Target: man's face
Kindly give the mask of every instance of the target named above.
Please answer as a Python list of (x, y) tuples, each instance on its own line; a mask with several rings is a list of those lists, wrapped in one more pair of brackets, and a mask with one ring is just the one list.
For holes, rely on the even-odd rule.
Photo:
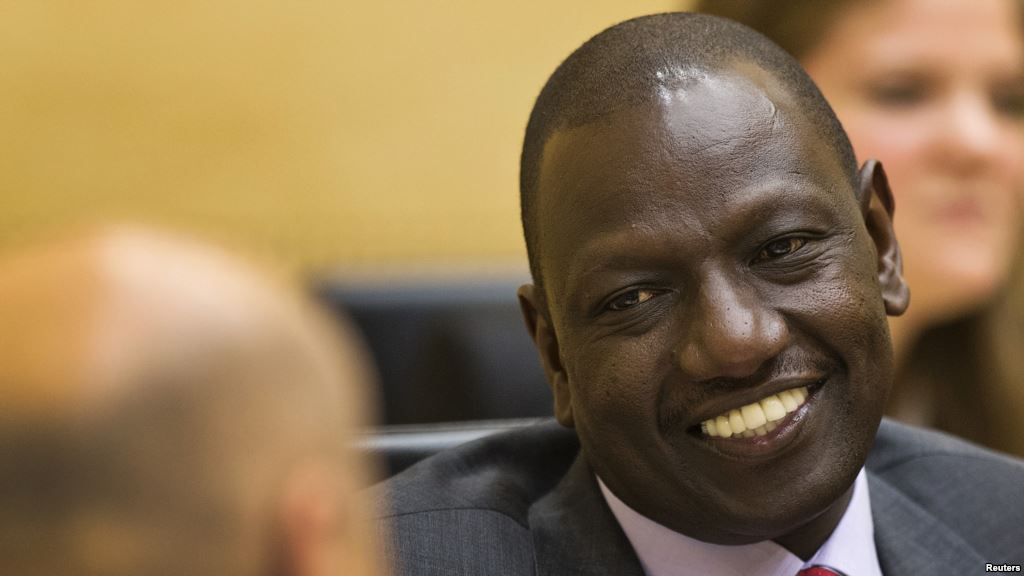
[[(546, 146), (541, 171), (538, 221), (545, 298), (526, 288), (522, 292), (528, 317), (534, 309), (534, 331), (554, 390), (559, 420), (575, 427), (592, 468), (618, 497), (642, 514), (685, 534), (712, 542), (739, 543), (780, 537), (808, 523), (845, 494), (866, 458), (881, 416), (891, 378), (891, 350), (879, 277), (899, 264), (897, 251), (883, 203), (860, 204), (832, 146), (813, 129), (784, 92), (738, 75), (713, 75), (684, 88), (664, 91), (655, 101), (617, 113), (602, 121), (556, 133)], [(702, 431), (704, 421), (736, 423), (733, 409), (753, 431), (726, 438), (720, 424), (715, 438)], [(757, 403), (773, 424), (758, 424)]]

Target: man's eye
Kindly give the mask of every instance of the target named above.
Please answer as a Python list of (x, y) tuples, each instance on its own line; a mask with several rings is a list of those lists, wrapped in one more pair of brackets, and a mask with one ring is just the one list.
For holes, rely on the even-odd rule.
[(617, 311), (621, 311), (647, 301), (654, 297), (658, 293), (654, 290), (641, 288), (628, 291), (618, 296), (609, 302), (606, 306), (608, 310)]
[(770, 242), (762, 248), (755, 260), (757, 262), (774, 259), (786, 256), (798, 250), (807, 243), (805, 238), (785, 238)]

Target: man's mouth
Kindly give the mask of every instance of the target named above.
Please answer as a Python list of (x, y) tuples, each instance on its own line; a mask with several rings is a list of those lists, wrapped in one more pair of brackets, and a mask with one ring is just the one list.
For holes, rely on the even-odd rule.
[(723, 438), (751, 438), (757, 436), (764, 436), (775, 429), (786, 416), (796, 411), (806, 402), (809, 392), (807, 386), (801, 386), (769, 395), (755, 402), (724, 412), (717, 416), (703, 421), (700, 426), (701, 431), (705, 436)]

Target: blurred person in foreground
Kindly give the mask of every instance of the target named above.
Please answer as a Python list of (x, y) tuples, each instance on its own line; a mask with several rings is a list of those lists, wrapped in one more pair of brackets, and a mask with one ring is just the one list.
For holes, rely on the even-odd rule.
[(1024, 462), (942, 435), (882, 419), (895, 368), (886, 316), (902, 315), (910, 301), (893, 223), (894, 203), (882, 166), (872, 159), (858, 164), (842, 125), (797, 61), (762, 36), (736, 22), (699, 14), (674, 13), (642, 17), (615, 25), (582, 44), (551, 75), (534, 104), (524, 139), (520, 187), (523, 225), (534, 282), (519, 288), (520, 303), (550, 384), (557, 421), (492, 436), (437, 455), (389, 479), (380, 489), (389, 551), (399, 573), (423, 576), (489, 575), (746, 576), (981, 574), (988, 564), (1022, 563), (1019, 528), (1024, 522)]
[(884, 161), (900, 210), (895, 225), (906, 259), (905, 276), (914, 293), (914, 304), (903, 317), (890, 319), (898, 371), (887, 413), (902, 420), (939, 428), (995, 448), (1024, 456), (1024, 354), (1024, 294), (1020, 262), (1021, 196), (1024, 191), (1024, 14), (1020, 0), (700, 0), (695, 9), (739, 21), (763, 33), (799, 59), (834, 108), (860, 157)]
[(378, 575), (374, 545), (360, 527), (363, 511), (353, 492), (367, 480), (364, 463), (346, 448), (346, 439), (363, 414), (365, 363), (351, 335), (338, 333), (306, 300), (225, 253), (194, 242), (140, 229), (113, 228), (0, 258), (0, 511), (0, 573), (26, 575)]

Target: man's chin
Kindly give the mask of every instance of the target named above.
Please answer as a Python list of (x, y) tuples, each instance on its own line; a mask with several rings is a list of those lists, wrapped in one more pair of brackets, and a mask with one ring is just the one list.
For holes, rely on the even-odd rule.
[[(784, 544), (792, 539), (801, 540), (802, 533), (829, 535), (839, 521), (849, 501), (841, 490), (838, 494), (823, 492), (814, 498), (803, 497), (785, 502), (753, 502), (740, 506), (733, 504), (716, 512), (708, 511), (700, 515), (697, 522), (676, 523), (665, 517), (666, 526), (690, 537), (706, 542), (721, 545), (742, 545), (771, 540)], [(845, 491), (852, 494), (852, 486)]]
[[(802, 454), (798, 461), (788, 461), (782, 466), (748, 470), (746, 474), (722, 478), (705, 477), (698, 495), (693, 483), (677, 478), (676, 486), (685, 484), (691, 496), (674, 503), (675, 512), (671, 512), (665, 502), (645, 502), (647, 511), (637, 508), (639, 512), (676, 531), (706, 542), (727, 545), (738, 545), (770, 540), (780, 540), (807, 527), (817, 531), (823, 529), (817, 524), (824, 523), (829, 534), (844, 511), (855, 480), (862, 466), (850, 458), (837, 459), (826, 454)], [(831, 467), (805, 467), (806, 462), (836, 462)]]

